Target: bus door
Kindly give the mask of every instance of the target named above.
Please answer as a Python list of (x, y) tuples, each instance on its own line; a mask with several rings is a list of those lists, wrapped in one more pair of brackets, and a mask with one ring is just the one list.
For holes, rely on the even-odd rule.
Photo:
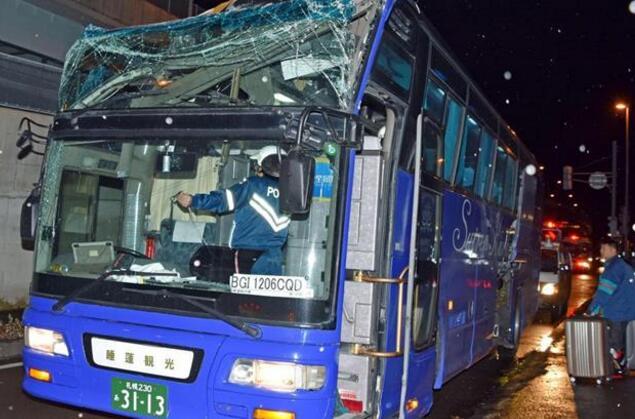
[(415, 239), (411, 242), (415, 248), (413, 269), (414, 275), (412, 298), (411, 344), (407, 364), (408, 373), (406, 395), (404, 401), (408, 417), (419, 417), (431, 407), (436, 360), (435, 341), (437, 322), (437, 309), (441, 216), (441, 193), (442, 187), (439, 179), (441, 167), (442, 140), (440, 127), (430, 119), (422, 115), (417, 122), (421, 153), (420, 181), (416, 219)]

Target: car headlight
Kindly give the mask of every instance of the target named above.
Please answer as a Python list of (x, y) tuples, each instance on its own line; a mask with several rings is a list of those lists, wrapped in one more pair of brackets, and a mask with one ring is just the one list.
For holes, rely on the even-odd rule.
[(229, 378), (229, 382), (235, 384), (264, 388), (269, 390), (285, 392), (292, 392), (298, 390), (318, 390), (323, 387), (326, 375), (325, 366), (319, 366), (303, 365), (293, 363), (246, 359), (237, 359), (234, 363)]
[(50, 354), (53, 354), (65, 356), (69, 356), (69, 351), (63, 336), (61, 333), (48, 329), (32, 327), (33, 326), (25, 326), (25, 346), (38, 351)]
[(556, 294), (557, 294), (558, 290), (556, 285), (552, 283), (547, 283), (542, 286), (541, 290), (541, 294), (546, 296), (550, 296)]
[(578, 261), (576, 264), (577, 267), (581, 269), (586, 269), (586, 270), (590, 269), (590, 264), (588, 261), (582, 260), (583, 261)]

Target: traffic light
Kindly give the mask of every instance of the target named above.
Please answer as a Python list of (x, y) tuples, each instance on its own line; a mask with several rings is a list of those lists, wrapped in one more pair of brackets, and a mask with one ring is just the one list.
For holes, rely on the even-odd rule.
[(563, 169), (563, 177), (562, 182), (563, 186), (563, 190), (572, 190), (573, 176), (573, 170), (572, 166), (564, 166)]

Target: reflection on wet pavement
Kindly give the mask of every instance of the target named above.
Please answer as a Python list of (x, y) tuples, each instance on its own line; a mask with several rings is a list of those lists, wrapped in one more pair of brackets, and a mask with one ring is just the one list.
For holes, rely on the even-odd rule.
[[(562, 320), (555, 324), (548, 323), (549, 315), (538, 313), (535, 323), (526, 328), (518, 352), (518, 361), (516, 365), (504, 365), (493, 356), (484, 360), (450, 382), (441, 390), (435, 394), (435, 402), (430, 417), (435, 418), (567, 418), (585, 417), (590, 418), (606, 417), (603, 412), (594, 406), (594, 397), (601, 397), (612, 386), (617, 386), (622, 383), (615, 383), (596, 391), (596, 385), (571, 385), (567, 372), (564, 345), (564, 329)], [(598, 280), (588, 275), (575, 275), (566, 316), (572, 316), (578, 310), (584, 309), (584, 305), (592, 296)], [(635, 417), (635, 414), (626, 416), (618, 415), (613, 417)]]
[(551, 349), (554, 339), (550, 335), (546, 335), (541, 338), (540, 346), (536, 349), (540, 352), (545, 352)]
[(567, 317), (572, 316), (579, 307), (580, 307), (592, 297), (597, 285), (597, 278), (587, 275), (582, 274), (580, 275), (574, 275), (571, 294), (568, 305), (567, 313)]

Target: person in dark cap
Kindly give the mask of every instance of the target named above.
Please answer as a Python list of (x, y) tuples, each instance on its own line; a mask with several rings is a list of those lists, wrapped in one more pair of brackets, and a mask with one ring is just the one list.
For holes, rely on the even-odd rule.
[(601, 241), (600, 256), (605, 260), (604, 271), (601, 275), (596, 292), (586, 314), (594, 316), (601, 316), (607, 320), (608, 328), (608, 338), (611, 355), (619, 367), (618, 372), (625, 373), (625, 334), (628, 322), (635, 319), (635, 274), (633, 268), (619, 256), (619, 246), (617, 242), (609, 237)]

